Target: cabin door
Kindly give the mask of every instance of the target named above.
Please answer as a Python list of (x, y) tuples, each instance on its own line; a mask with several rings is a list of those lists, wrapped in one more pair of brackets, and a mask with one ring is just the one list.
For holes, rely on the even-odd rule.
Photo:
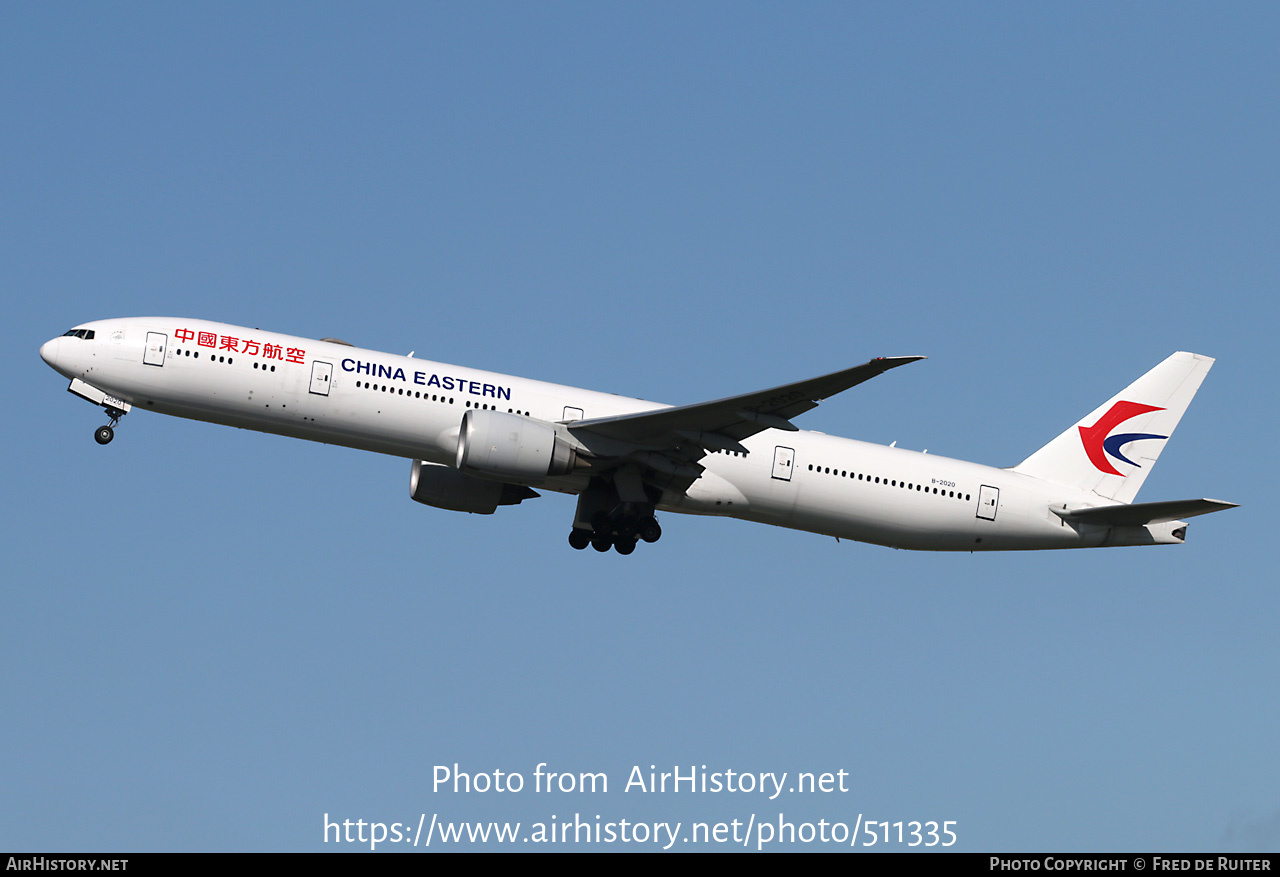
[(999, 489), (992, 486), (982, 485), (980, 489), (978, 506), (976, 516), (983, 519), (994, 521), (996, 517), (999, 494)]
[(166, 333), (148, 332), (144, 354), (144, 364), (163, 367), (167, 343), (167, 337)]
[(772, 474), (772, 478), (777, 480), (790, 481), (792, 476), (795, 450), (789, 447), (777, 446), (775, 451)]
[(331, 363), (319, 361), (314, 361), (309, 391), (313, 394), (325, 396), (329, 395), (333, 367)]

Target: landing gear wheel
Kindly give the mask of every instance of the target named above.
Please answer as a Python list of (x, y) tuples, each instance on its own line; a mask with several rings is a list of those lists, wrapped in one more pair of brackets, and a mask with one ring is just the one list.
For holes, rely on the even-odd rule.
[(612, 537), (607, 535), (600, 535), (598, 534), (591, 537), (591, 545), (597, 551), (602, 553), (607, 551), (612, 547), (613, 543)]
[(101, 445), (105, 445), (111, 442), (114, 436), (114, 429), (110, 426), (100, 426), (95, 432), (94, 437), (96, 442)]
[(662, 531), (655, 517), (648, 517), (640, 522), (637, 531), (640, 538), (649, 543), (657, 542), (660, 539)]
[(636, 527), (633, 519), (625, 518), (617, 524), (616, 530), (619, 541), (634, 542), (636, 535)]
[(629, 540), (620, 540), (615, 543), (614, 548), (619, 555), (628, 555), (635, 551), (636, 541), (627, 539)]
[(592, 536), (590, 532), (585, 530), (574, 528), (570, 533), (568, 539), (570, 544), (574, 549), (581, 550), (585, 549), (592, 542)]

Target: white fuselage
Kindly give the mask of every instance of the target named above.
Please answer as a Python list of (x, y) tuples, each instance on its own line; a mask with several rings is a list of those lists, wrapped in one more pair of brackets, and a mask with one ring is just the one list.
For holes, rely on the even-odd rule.
[[(81, 323), (94, 338), (62, 337), (46, 343), (41, 355), (63, 375), (80, 380), (140, 409), (453, 466), (463, 414), (473, 408), (523, 414), (547, 422), (594, 419), (667, 407), (658, 403), (226, 324), (176, 318), (138, 318)], [(1167, 524), (1121, 527), (1067, 523), (1050, 507), (1099, 505), (1097, 496), (1007, 470), (817, 433), (768, 429), (741, 442), (751, 453), (715, 452), (699, 460), (706, 469), (687, 491), (666, 490), (656, 507), (676, 512), (721, 515), (898, 548), (944, 550), (1041, 549), (1181, 541)], [(577, 474), (547, 479), (540, 487), (570, 493), (583, 491), (588, 477)]]

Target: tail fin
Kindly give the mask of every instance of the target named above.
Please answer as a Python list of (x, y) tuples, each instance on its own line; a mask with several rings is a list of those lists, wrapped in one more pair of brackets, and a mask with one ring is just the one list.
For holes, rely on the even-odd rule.
[(1178, 351), (1014, 468), (1016, 472), (1089, 491), (1116, 502), (1131, 503), (1213, 363), (1213, 358)]

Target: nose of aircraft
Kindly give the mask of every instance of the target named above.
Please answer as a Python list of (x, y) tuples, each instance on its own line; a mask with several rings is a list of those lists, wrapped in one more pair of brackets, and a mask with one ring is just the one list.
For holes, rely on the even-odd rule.
[(57, 337), (50, 340), (43, 344), (40, 350), (41, 358), (50, 366), (57, 369), (57, 356), (61, 338)]

